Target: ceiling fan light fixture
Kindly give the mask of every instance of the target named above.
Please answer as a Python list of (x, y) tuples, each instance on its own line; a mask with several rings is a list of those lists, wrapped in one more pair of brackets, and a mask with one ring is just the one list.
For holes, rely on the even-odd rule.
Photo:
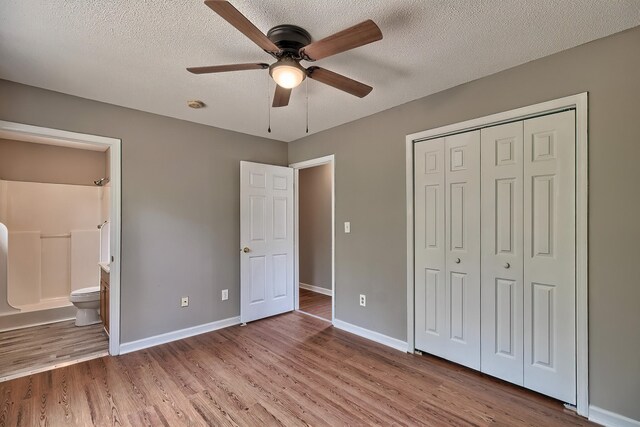
[(306, 77), (306, 70), (294, 60), (290, 58), (284, 58), (270, 66), (269, 72), (274, 81), (283, 88), (290, 89), (297, 87)]

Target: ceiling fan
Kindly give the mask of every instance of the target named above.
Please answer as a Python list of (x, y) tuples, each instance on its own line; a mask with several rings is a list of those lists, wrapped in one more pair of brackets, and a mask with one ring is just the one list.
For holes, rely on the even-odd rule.
[(269, 69), (270, 75), (277, 84), (272, 107), (280, 107), (288, 105), (292, 89), (296, 87), (307, 77), (361, 98), (369, 94), (373, 88), (360, 82), (320, 67), (314, 66), (306, 68), (300, 65), (300, 61), (315, 61), (380, 40), (383, 36), (379, 28), (372, 20), (368, 20), (312, 43), (311, 36), (305, 29), (294, 25), (279, 25), (272, 28), (265, 35), (231, 4), (225, 0), (206, 0), (206, 5), (250, 39), (267, 53), (274, 57), (277, 61), (270, 65), (266, 63), (250, 63), (186, 68), (190, 72), (196, 74), (216, 73), (234, 71)]

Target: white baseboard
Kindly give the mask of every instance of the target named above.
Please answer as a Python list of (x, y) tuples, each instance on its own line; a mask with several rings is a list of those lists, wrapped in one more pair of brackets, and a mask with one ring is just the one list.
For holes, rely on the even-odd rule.
[(329, 296), (333, 296), (333, 291), (330, 289), (325, 288), (304, 283), (300, 282), (299, 285), (300, 288), (308, 290), (314, 292)]
[(616, 413), (591, 405), (589, 407), (589, 420), (596, 423), (609, 427), (640, 427), (640, 421), (632, 419)]
[(205, 324), (183, 329), (162, 334), (122, 344), (120, 346), (120, 355), (166, 343), (217, 330), (240, 324), (240, 316), (230, 318), (221, 320)]
[(354, 334), (387, 346), (406, 353), (408, 350), (408, 343), (382, 334), (377, 332), (366, 329), (334, 318), (333, 323), (334, 327)]

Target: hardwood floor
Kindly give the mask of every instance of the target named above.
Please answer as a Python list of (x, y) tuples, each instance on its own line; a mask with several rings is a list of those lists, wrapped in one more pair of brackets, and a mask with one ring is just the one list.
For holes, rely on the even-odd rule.
[(0, 332), (0, 381), (4, 381), (31, 373), (44, 371), (79, 360), (103, 356), (108, 353), (108, 338), (104, 332), (101, 324), (80, 327), (76, 327), (73, 321), (65, 321), (50, 324), (10, 331)]
[(237, 326), (116, 357), (105, 357), (0, 384), (0, 426), (71, 425), (163, 426), (345, 425), (516, 426), (593, 425), (565, 409), (556, 401), (433, 357), (405, 354), (336, 329), (326, 322), (295, 312), (251, 323), (244, 327)]
[(300, 288), (299, 301), (300, 311), (314, 315), (325, 319), (331, 321), (332, 317), (332, 297), (305, 289)]

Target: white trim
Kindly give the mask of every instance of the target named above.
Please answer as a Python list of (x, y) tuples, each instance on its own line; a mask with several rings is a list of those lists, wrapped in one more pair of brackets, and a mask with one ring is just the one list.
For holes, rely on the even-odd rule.
[(376, 342), (403, 352), (407, 352), (408, 350), (407, 342), (396, 339), (377, 332), (360, 327), (334, 318), (333, 323), (334, 327), (351, 333), (370, 340)]
[(68, 366), (79, 363), (80, 363), (110, 355), (107, 350), (103, 350), (98, 352), (87, 355), (80, 357), (67, 360), (63, 362), (41, 367), (35, 369), (16, 372), (6, 376), (0, 377), (0, 382), (4, 382), (10, 380), (27, 376)]
[(40, 138), (52, 138), (73, 143), (102, 145), (106, 149), (113, 145), (115, 141), (121, 141), (114, 138), (74, 132), (37, 126), (5, 121), (0, 120), (0, 131), (14, 132), (19, 134), (32, 136)]
[(182, 339), (201, 334), (206, 333), (240, 324), (240, 316), (225, 319), (204, 324), (170, 332), (130, 342), (121, 344), (120, 349), (120, 354), (124, 354), (163, 344)]
[(294, 309), (299, 311), (299, 289), (300, 285), (299, 268), (299, 191), (299, 170), (322, 165), (329, 164), (330, 165), (332, 181), (331, 184), (331, 210), (332, 214), (331, 223), (331, 266), (332, 270), (331, 275), (332, 317), (332, 324), (335, 320), (335, 308), (336, 304), (335, 291), (335, 154), (322, 157), (294, 163), (289, 165), (294, 171), (294, 243), (295, 247), (294, 254), (295, 258), (294, 263), (294, 278), (295, 282), (294, 297)]
[(311, 285), (301, 282), (299, 282), (299, 287), (313, 292), (318, 293), (329, 296), (333, 296), (333, 290), (322, 287), (313, 285)]
[(589, 421), (610, 427), (640, 427), (640, 421), (632, 419), (616, 413), (591, 405), (589, 408)]
[(414, 265), (413, 228), (414, 224), (413, 199), (413, 144), (427, 139), (478, 129), (484, 127), (528, 118), (572, 108), (576, 109), (576, 329), (577, 375), (576, 382), (578, 415), (589, 417), (588, 352), (588, 175), (588, 94), (584, 92), (579, 94), (516, 109), (407, 135), (406, 142), (407, 254), (407, 336), (408, 348), (411, 353), (415, 350), (414, 331)]
[(414, 267), (414, 141), (407, 135), (406, 142), (406, 195), (407, 233), (406, 237), (407, 245), (406, 259), (407, 263), (407, 338), (408, 352), (414, 353), (415, 349), (414, 294), (415, 290), (414, 281), (415, 274)]
[(98, 145), (110, 150), (110, 177), (111, 195), (110, 218), (111, 223), (110, 232), (110, 242), (111, 254), (115, 260), (110, 265), (110, 320), (109, 353), (114, 356), (120, 353), (120, 290), (121, 218), (121, 139), (107, 137), (36, 126), (4, 121), (0, 121), (0, 131), (6, 131), (41, 138), (52, 138), (73, 143)]
[(578, 414), (587, 417), (589, 416), (589, 380), (588, 311), (588, 180), (588, 97), (587, 92), (576, 96), (575, 104), (576, 110), (576, 241), (576, 335), (577, 369), (576, 373), (577, 407)]

